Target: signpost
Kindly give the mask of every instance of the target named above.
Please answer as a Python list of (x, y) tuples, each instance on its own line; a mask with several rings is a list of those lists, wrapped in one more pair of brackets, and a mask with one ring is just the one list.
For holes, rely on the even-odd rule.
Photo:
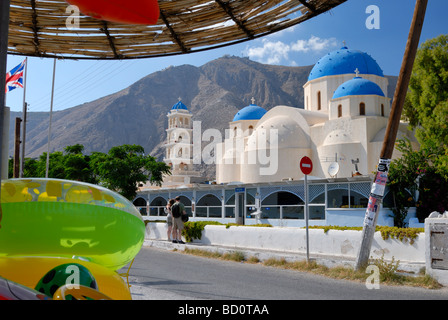
[(308, 193), (308, 189), (307, 176), (312, 172), (313, 166), (312, 160), (309, 157), (305, 156), (301, 159), (300, 164), (300, 168), (305, 177), (304, 176), (305, 185), (304, 183), (305, 199), (305, 210), (306, 232), (306, 248), (307, 252), (306, 253), (307, 261), (309, 264), (309, 228), (308, 224), (309, 218)]

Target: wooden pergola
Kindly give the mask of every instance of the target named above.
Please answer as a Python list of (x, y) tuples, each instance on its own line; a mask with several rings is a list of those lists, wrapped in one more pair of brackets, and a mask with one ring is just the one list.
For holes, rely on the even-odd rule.
[[(68, 9), (69, 5), (65, 0), (11, 0), (8, 45), (8, 54), (73, 59), (126, 59), (156, 57), (188, 53), (212, 49), (258, 38), (293, 26), (334, 8), (347, 0), (175, 0), (159, 0), (160, 15), (156, 25), (126, 25), (99, 20), (80, 14), (79, 19)], [(68, 24), (75, 19), (78, 25)]]

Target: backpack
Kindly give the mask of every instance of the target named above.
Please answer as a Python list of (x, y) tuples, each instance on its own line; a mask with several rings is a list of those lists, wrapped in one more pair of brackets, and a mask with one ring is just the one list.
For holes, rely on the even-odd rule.
[(175, 203), (171, 208), (172, 216), (175, 218), (179, 218), (181, 216), (180, 207), (178, 203)]

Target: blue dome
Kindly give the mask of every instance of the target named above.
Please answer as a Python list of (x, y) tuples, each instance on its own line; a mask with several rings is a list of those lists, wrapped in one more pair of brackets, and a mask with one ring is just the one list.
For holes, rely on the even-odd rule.
[(335, 91), (333, 95), (332, 99), (348, 96), (359, 95), (374, 95), (385, 96), (381, 88), (375, 83), (369, 80), (359, 77), (355, 77), (339, 86)]
[(178, 102), (172, 106), (171, 110), (181, 109), (184, 110), (188, 110), (186, 106), (180, 101)]
[(347, 74), (355, 73), (355, 70), (358, 69), (360, 74), (371, 74), (383, 77), (383, 71), (372, 57), (366, 53), (356, 50), (350, 50), (346, 47), (342, 47), (341, 49), (329, 53), (318, 61), (310, 72), (308, 79), (310, 81), (325, 76)]
[(262, 118), (263, 116), (267, 111), (264, 109), (254, 104), (250, 104), (250, 105), (245, 107), (238, 112), (234, 117), (233, 121), (246, 120), (258, 120)]

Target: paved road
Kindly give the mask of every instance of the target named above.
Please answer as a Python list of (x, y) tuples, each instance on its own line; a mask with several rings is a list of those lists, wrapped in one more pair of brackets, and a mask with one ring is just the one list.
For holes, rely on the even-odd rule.
[(332, 279), (307, 273), (268, 267), (258, 264), (241, 263), (204, 258), (151, 247), (143, 247), (135, 260), (130, 272), (131, 290), (134, 299), (185, 300), (209, 299), (214, 300), (348, 300), (391, 300), (402, 299), (406, 300), (421, 299), (435, 300), (440, 299), (448, 299), (448, 288), (438, 290), (380, 285), (380, 289), (367, 289), (364, 283)]

